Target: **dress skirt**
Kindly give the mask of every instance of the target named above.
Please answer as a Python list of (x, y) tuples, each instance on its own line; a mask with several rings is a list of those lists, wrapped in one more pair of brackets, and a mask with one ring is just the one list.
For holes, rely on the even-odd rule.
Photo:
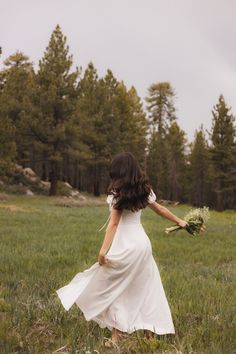
[(69, 310), (74, 303), (82, 310), (86, 321), (92, 320), (98, 323), (101, 328), (107, 327), (110, 330), (116, 328), (124, 332), (131, 333), (139, 329), (147, 329), (159, 335), (171, 333), (174, 335), (175, 331), (169, 306), (162, 283), (158, 268), (153, 256), (151, 243), (141, 223), (137, 219), (123, 218), (119, 223), (112, 243), (110, 248), (106, 255), (108, 263), (102, 266), (97, 262), (93, 264), (90, 268), (76, 274), (72, 280), (66, 285), (56, 291), (65, 309)]

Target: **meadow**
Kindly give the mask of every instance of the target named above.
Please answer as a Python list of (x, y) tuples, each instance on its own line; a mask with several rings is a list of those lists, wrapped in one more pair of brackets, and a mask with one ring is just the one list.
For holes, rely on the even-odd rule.
[[(42, 196), (27, 197), (23, 196), (8, 196), (7, 201), (0, 201), (0, 344), (0, 354), (22, 354), (77, 353), (85, 354), (94, 353), (144, 353), (171, 353), (231, 354), (236, 352), (236, 289), (235, 285), (236, 271), (236, 213), (232, 211), (219, 212), (211, 211), (211, 218), (207, 225), (207, 231), (198, 237), (192, 237), (184, 231), (169, 235), (164, 234), (164, 228), (174, 224), (156, 215), (151, 209), (147, 208), (142, 212), (142, 223), (152, 243), (153, 254), (158, 266), (171, 310), (176, 331), (175, 335), (156, 336), (151, 340), (144, 339), (142, 330), (133, 333), (115, 349), (106, 349), (102, 344), (102, 338), (110, 336), (110, 330), (101, 328), (93, 321), (88, 322), (84, 319), (83, 314), (75, 304), (67, 313), (61, 304), (55, 290), (69, 282), (75, 274), (89, 267), (96, 262), (98, 253), (104, 234), (98, 230), (109, 215), (108, 207), (105, 203), (105, 196), (101, 197), (101, 206), (86, 206), (73, 208), (56, 205), (59, 199)], [(187, 204), (168, 208), (182, 218), (190, 208)]]

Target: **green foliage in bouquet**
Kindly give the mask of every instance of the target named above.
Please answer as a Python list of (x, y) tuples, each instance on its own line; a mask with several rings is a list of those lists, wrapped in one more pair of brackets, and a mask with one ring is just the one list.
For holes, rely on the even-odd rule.
[[(185, 215), (184, 219), (188, 224), (188, 225), (185, 229), (187, 232), (194, 236), (198, 235), (200, 232), (202, 225), (206, 223), (206, 222), (210, 217), (209, 208), (204, 206), (203, 208), (192, 209), (189, 213)], [(177, 230), (184, 229), (181, 226), (175, 225), (177, 226), (170, 227), (165, 229), (165, 233), (169, 234), (170, 233)]]

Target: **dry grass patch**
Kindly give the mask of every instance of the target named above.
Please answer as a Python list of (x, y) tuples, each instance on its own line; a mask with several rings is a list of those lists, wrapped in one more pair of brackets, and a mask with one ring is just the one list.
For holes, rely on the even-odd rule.
[(107, 205), (105, 199), (98, 198), (92, 197), (84, 197), (85, 199), (76, 198), (70, 197), (57, 197), (53, 202), (54, 205), (59, 206), (71, 208), (76, 208), (90, 206), (102, 206)]
[(5, 209), (11, 212), (24, 212), (28, 213), (37, 212), (40, 210), (33, 208), (24, 208), (17, 206), (13, 204), (0, 204), (0, 208), (1, 208)]

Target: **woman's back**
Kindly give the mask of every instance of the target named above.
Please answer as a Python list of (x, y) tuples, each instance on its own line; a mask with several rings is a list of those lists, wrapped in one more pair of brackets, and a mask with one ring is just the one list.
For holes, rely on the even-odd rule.
[(140, 224), (141, 222), (141, 215), (142, 211), (141, 209), (137, 211), (133, 212), (129, 210), (125, 209), (122, 211), (121, 218), (119, 224), (119, 225), (126, 224)]
[[(123, 209), (119, 223), (119, 225), (128, 224), (141, 224), (141, 217), (142, 209), (140, 209), (137, 211), (132, 211), (127, 209)], [(114, 203), (114, 199), (113, 195), (108, 195), (107, 200), (108, 205), (109, 203), (109, 208), (111, 212), (111, 210)], [(148, 200), (149, 203), (154, 203), (156, 200), (156, 196), (152, 189), (151, 191)]]

